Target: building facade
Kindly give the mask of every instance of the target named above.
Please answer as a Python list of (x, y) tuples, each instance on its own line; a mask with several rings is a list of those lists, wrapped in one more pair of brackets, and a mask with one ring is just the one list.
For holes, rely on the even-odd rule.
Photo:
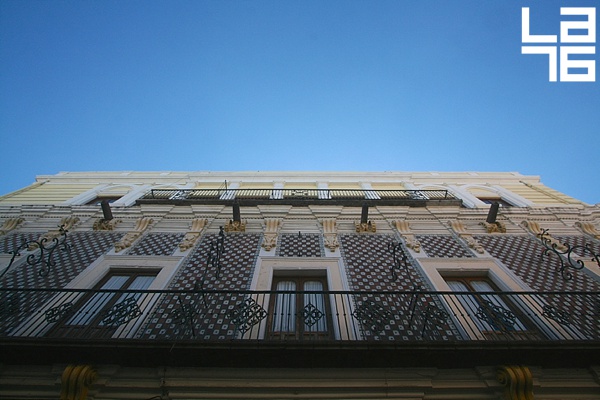
[(87, 172), (38, 176), (36, 183), (0, 199), (0, 398), (23, 399), (351, 399), (600, 399), (600, 205), (586, 204), (541, 184), (539, 177), (516, 173), (290, 172)]

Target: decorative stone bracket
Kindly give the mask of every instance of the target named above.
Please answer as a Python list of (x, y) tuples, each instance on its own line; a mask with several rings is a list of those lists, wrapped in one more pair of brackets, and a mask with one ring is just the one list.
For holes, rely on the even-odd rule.
[(408, 221), (401, 220), (394, 221), (395, 226), (399, 233), (405, 241), (407, 247), (418, 253), (421, 251), (421, 246), (420, 242), (416, 239), (414, 235), (411, 231)]
[(246, 228), (246, 221), (237, 221), (232, 220), (228, 221), (224, 228), (225, 232), (245, 232)]
[(458, 235), (462, 239), (467, 243), (469, 247), (476, 251), (478, 253), (483, 254), (484, 250), (483, 246), (475, 239), (473, 237), (466, 229), (463, 223), (459, 221), (450, 221), (450, 226)]
[(274, 218), (266, 218), (265, 221), (265, 228), (263, 241), (262, 246), (266, 251), (270, 251), (272, 248), (276, 247), (277, 238), (280, 225), (280, 219)]
[(192, 224), (190, 230), (185, 235), (181, 242), (179, 244), (179, 248), (182, 252), (192, 248), (200, 237), (203, 231), (207, 224), (207, 219), (197, 218), (192, 220)]
[[(597, 240), (600, 240), (600, 233), (592, 223), (586, 222), (575, 222), (575, 227), (579, 228), (582, 232), (592, 237)], [(1, 235), (1, 230), (0, 233)]]
[(93, 226), (93, 230), (96, 231), (110, 231), (114, 230), (114, 229), (118, 223), (123, 222), (119, 219), (106, 220), (104, 219), (99, 219), (94, 222)]
[(62, 375), (61, 382), (61, 400), (85, 400), (90, 386), (97, 379), (97, 373), (90, 365), (78, 365), (80, 366), (69, 365), (65, 369)]
[(335, 251), (338, 246), (339, 248), (339, 243), (337, 237), (337, 230), (336, 219), (324, 219), (322, 222), (324, 238), (324, 243), (326, 247), (328, 247), (331, 251)]
[[(59, 225), (64, 231), (68, 231), (75, 227), (80, 220), (78, 217), (63, 217)], [(62, 235), (61, 230), (51, 230), (45, 234), (40, 237), (37, 242), (41, 243), (43, 241), (51, 241), (56, 238)], [(27, 250), (32, 251), (39, 247), (37, 243), (33, 242)]]
[(525, 220), (520, 224), (524, 227), (531, 233), (535, 235), (539, 239), (547, 242), (551, 246), (555, 248), (560, 251), (566, 251), (568, 250), (566, 246), (553, 237), (540, 227), (540, 225), (535, 221), (529, 221)]
[(1, 229), (0, 230), (0, 236), (4, 235), (13, 230), (17, 228), (24, 220), (23, 218), (10, 218), (6, 220), (5, 220), (3, 225)]
[(134, 230), (127, 233), (119, 242), (115, 243), (115, 251), (119, 252), (131, 246), (136, 239), (148, 228), (153, 221), (151, 218), (144, 217), (139, 219), (136, 224), (136, 226)]
[(370, 232), (375, 233), (376, 231), (376, 226), (374, 222), (370, 221), (366, 222), (368, 223), (363, 223), (355, 222), (356, 233), (360, 233), (365, 232)]
[(505, 388), (505, 392), (504, 399), (509, 400), (534, 400), (533, 389), (533, 377), (531, 372), (527, 366), (502, 366), (497, 368), (497, 379)]
[(486, 228), (487, 233), (506, 233), (506, 227), (503, 222), (498, 221), (491, 223), (485, 221), (480, 223), (480, 224)]

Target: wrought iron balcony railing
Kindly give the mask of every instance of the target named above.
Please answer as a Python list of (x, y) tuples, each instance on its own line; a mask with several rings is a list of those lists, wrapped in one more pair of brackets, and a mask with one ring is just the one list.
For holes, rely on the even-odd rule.
[(600, 293), (564, 292), (503, 292), (467, 293), (419, 291), (400, 292), (291, 291), (143, 290), (106, 290), (0, 289), (0, 341), (20, 338), (85, 340), (94, 339), (112, 340), (215, 341), (297, 341), (350, 342), (379, 341), (388, 343), (398, 341), (549, 341), (600, 341)]
[(313, 204), (336, 204), (352, 206), (360, 206), (365, 204), (380, 205), (399, 205), (418, 206), (441, 205), (461, 205), (461, 201), (446, 190), (352, 190), (318, 189), (229, 189), (222, 188), (218, 189), (152, 189), (138, 200), (139, 204), (149, 203), (190, 204), (230, 204), (235, 201), (245, 205), (272, 204), (300, 205)]

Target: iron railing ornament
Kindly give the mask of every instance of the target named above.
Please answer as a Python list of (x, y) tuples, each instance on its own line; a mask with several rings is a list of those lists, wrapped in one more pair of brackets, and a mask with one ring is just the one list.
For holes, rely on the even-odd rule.
[(234, 309), (230, 310), (227, 314), (231, 321), (242, 334), (244, 334), (261, 321), (267, 317), (267, 311), (253, 299), (248, 296), (244, 301), (238, 304)]
[(542, 315), (547, 318), (551, 319), (557, 322), (562, 325), (567, 325), (567, 326), (571, 324), (571, 314), (566, 311), (562, 310), (550, 305), (543, 305), (543, 311)]
[(192, 338), (196, 336), (194, 324), (194, 319), (198, 313), (196, 311), (194, 306), (190, 304), (187, 304), (182, 301), (180, 296), (177, 296), (177, 301), (180, 305), (179, 307), (174, 309), (171, 313), (173, 317), (174, 323), (184, 326), (188, 323), (192, 334)]
[(376, 334), (383, 332), (385, 328), (393, 318), (391, 312), (386, 309), (381, 303), (367, 299), (360, 301), (359, 305), (354, 310), (351, 315), (360, 322), (363, 327), (366, 330)]
[(487, 300), (482, 300), (475, 316), (481, 320), (487, 323), (495, 329), (497, 329), (503, 332), (511, 331), (515, 330), (516, 315), (510, 310)]
[(142, 313), (135, 296), (131, 296), (114, 305), (103, 313), (101, 322), (103, 325), (114, 326), (120, 326), (140, 316)]
[(423, 325), (421, 333), (421, 338), (423, 338), (429, 326), (432, 325), (437, 328), (441, 327), (447, 322), (449, 318), (449, 314), (441, 309), (434, 305), (429, 304), (427, 306), (422, 314), (423, 319), (424, 317)]
[(316, 324), (326, 315), (311, 303), (308, 303), (304, 308), (301, 313), (301, 317), (305, 325), (312, 328)]
[(48, 310), (44, 313), (44, 317), (46, 322), (51, 323), (58, 322), (66, 316), (72, 314), (74, 311), (74, 306), (72, 302), (68, 302), (52, 308)]
[(600, 268), (600, 254), (594, 252), (590, 244), (578, 245), (572, 246), (568, 244), (561, 244), (566, 250), (562, 251), (559, 249), (560, 245), (557, 241), (552, 239), (549, 234), (547, 229), (542, 229), (542, 232), (538, 236), (545, 248), (540, 255), (540, 259), (543, 260), (546, 255), (552, 254), (556, 255), (561, 265), (557, 268), (562, 278), (566, 281), (573, 280), (573, 275), (569, 270), (580, 270), (585, 267), (585, 263), (581, 258), (575, 259), (573, 258), (574, 252), (577, 248), (583, 255), (587, 253), (592, 255), (590, 261), (595, 262)]
[(29, 240), (25, 241), (14, 250), (8, 253), (13, 255), (7, 267), (0, 275), (0, 279), (10, 270), (16, 258), (21, 255), (20, 252), (26, 249), (35, 249), (39, 248), (39, 253), (32, 253), (27, 256), (26, 261), (28, 265), (34, 267), (40, 265), (38, 274), (42, 277), (46, 277), (49, 273), (50, 269), (56, 266), (56, 263), (53, 258), (54, 252), (58, 249), (61, 251), (70, 252), (70, 244), (67, 243), (67, 234), (68, 230), (64, 229), (64, 225), (59, 225), (59, 237), (55, 237), (50, 240), (46, 237), (36, 240)]

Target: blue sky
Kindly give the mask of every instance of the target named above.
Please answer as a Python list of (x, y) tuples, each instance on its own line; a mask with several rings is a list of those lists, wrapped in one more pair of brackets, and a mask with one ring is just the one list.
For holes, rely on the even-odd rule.
[[(360, 171), (512, 171), (541, 176), (544, 184), (592, 204), (600, 203), (600, 75), (594, 83), (548, 82), (548, 56), (521, 54), (521, 7), (530, 7), (532, 34), (560, 34), (560, 6), (600, 6), (600, 2), (587, 0), (539, 1), (466, 0), (272, 1), (49, 1), (1, 0), (0, 5), (0, 140), (2, 144), (0, 195), (31, 184), (36, 175), (70, 171), (126, 170), (305, 170)], [(598, 54), (586, 57), (598, 61)]]

